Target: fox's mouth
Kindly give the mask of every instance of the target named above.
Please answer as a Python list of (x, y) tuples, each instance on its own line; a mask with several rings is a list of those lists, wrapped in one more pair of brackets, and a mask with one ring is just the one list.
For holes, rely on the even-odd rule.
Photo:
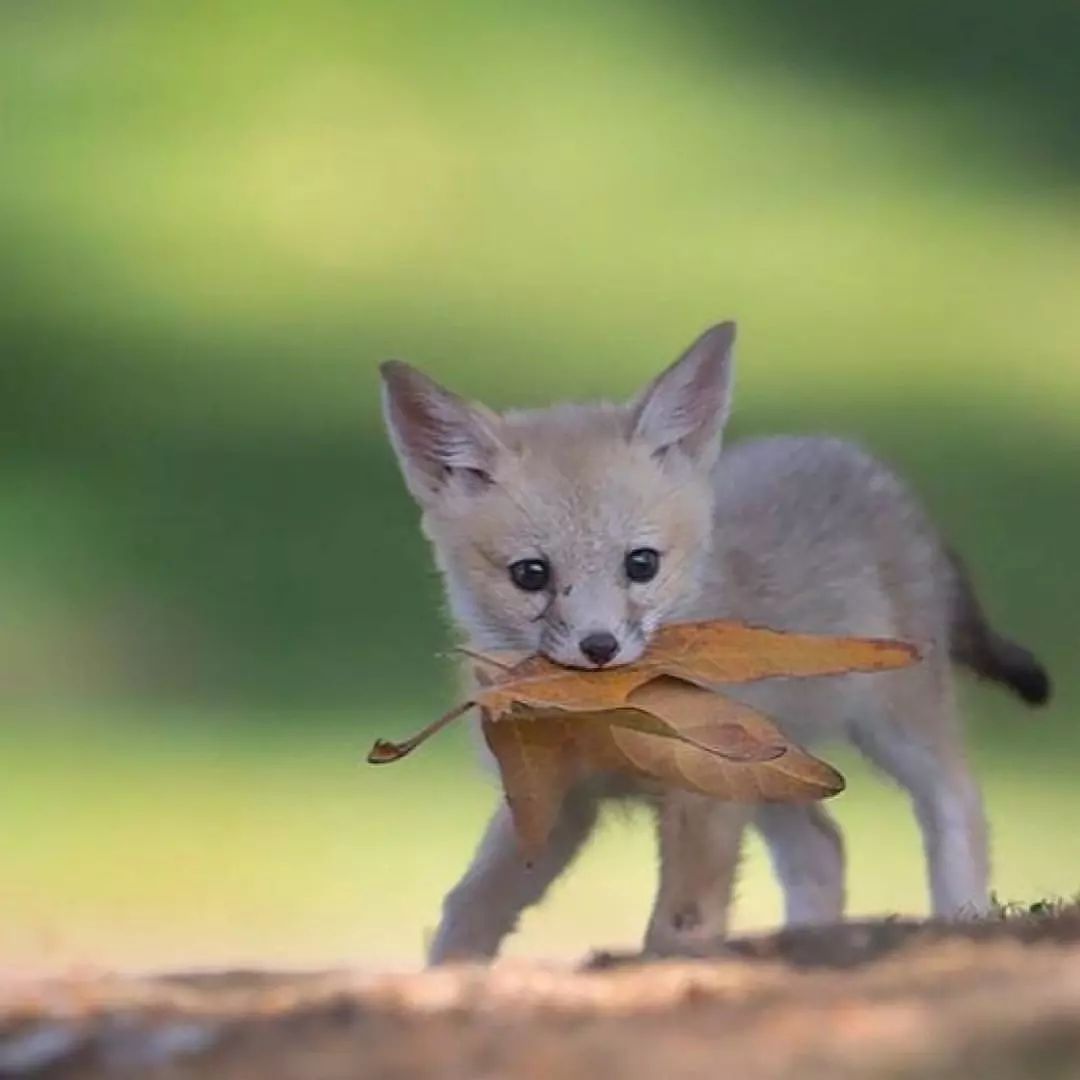
[(598, 671), (621, 667), (635, 663), (645, 653), (646, 643), (639, 635), (630, 635), (620, 640), (618, 650), (610, 657), (601, 659), (591, 658), (583, 652), (579, 642), (565, 642), (554, 648), (544, 648), (540, 651), (546, 658), (564, 667), (587, 671)]

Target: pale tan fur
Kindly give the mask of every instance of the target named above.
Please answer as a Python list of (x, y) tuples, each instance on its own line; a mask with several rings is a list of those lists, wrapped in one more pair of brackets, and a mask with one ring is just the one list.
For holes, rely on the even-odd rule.
[[(883, 675), (770, 681), (733, 689), (733, 694), (771, 714), (796, 741), (811, 746), (829, 738), (846, 738), (910, 793), (924, 839), (933, 909), (939, 916), (981, 912), (988, 903), (986, 831), (978, 788), (968, 769), (953, 700), (949, 642), (956, 600), (955, 571), (941, 541), (904, 485), (887, 468), (848, 442), (815, 438), (778, 438), (749, 442), (720, 454), (720, 435), (730, 403), (732, 324), (708, 332), (630, 405), (570, 405), (500, 416), (457, 398), (405, 364), (384, 364), (386, 417), (407, 483), (420, 504), (456, 621), (473, 648), (541, 651), (563, 663), (589, 667), (578, 642), (600, 630), (618, 638), (617, 664), (635, 660), (657, 627), (674, 619), (724, 617), (799, 631), (896, 637), (918, 644), (925, 658), (913, 669)], [(675, 952), (725, 933), (742, 831), (751, 819), (767, 841), (785, 896), (788, 923), (837, 921), (844, 910), (844, 856), (839, 833), (823, 805), (743, 807), (670, 790), (656, 801), (661, 881), (645, 941), (655, 952)], [(601, 798), (628, 793), (626, 779), (599, 775), (569, 797), (549, 848), (532, 868), (521, 860), (505, 808), (498, 808), (470, 868), (448, 896), (431, 951), (432, 961), (493, 956), (525, 906), (536, 903), (589, 837)], [(507, 568), (518, 559), (543, 557), (552, 567), (551, 587), (531, 594), (513, 585)], [(661, 552), (659, 576), (643, 585), (627, 581), (623, 568), (625, 552), (643, 546)]]

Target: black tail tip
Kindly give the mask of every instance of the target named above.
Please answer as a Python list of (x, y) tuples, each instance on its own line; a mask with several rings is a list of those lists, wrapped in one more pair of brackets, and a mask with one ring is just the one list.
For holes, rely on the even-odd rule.
[(1011, 672), (1009, 680), (1012, 687), (1021, 699), (1026, 703), (1033, 706), (1042, 706), (1049, 702), (1052, 695), (1052, 683), (1049, 675), (1045, 668), (1036, 661), (1025, 668)]

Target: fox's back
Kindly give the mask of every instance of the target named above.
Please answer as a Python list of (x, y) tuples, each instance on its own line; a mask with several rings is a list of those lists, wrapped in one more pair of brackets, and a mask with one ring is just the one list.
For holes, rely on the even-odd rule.
[(826, 437), (779, 437), (748, 441), (726, 449), (715, 466), (714, 550), (702, 588), (701, 607), (724, 607), (724, 614), (802, 631), (903, 635), (925, 642), (947, 631), (949, 568), (940, 539), (911, 491), (889, 468), (853, 443)]

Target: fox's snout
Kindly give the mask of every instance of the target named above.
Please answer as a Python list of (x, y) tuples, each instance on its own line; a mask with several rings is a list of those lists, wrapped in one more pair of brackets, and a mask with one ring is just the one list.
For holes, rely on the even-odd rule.
[(580, 651), (587, 659), (598, 667), (603, 667), (616, 657), (620, 648), (620, 644), (617, 638), (608, 631), (589, 633), (580, 639), (579, 644)]
[(624, 626), (623, 632), (591, 629), (582, 634), (564, 634), (552, 640), (542, 641), (540, 651), (550, 659), (564, 666), (588, 670), (617, 667), (633, 663), (643, 654), (646, 643), (641, 633)]

